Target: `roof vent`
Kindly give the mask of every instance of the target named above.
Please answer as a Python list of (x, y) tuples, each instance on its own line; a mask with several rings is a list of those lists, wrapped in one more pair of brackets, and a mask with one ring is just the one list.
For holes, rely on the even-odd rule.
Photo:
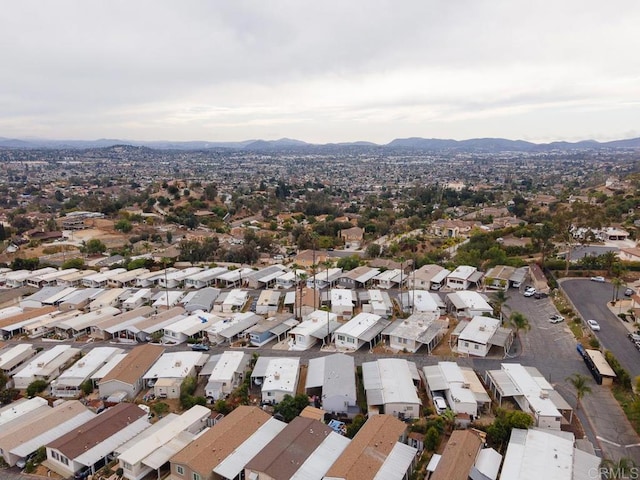
[(541, 390), (540, 393), (540, 398), (543, 399), (548, 399), (549, 397), (549, 392), (545, 390)]

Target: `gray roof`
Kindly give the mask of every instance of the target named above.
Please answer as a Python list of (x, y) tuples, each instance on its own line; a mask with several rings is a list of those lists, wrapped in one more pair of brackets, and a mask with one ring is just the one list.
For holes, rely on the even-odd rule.
[(310, 359), (307, 372), (307, 376), (305, 388), (322, 387), (323, 396), (331, 397), (338, 395), (343, 395), (347, 398), (356, 398), (355, 365), (354, 357), (347, 355), (338, 353), (326, 356)]
[(48, 299), (52, 296), (68, 288), (64, 286), (46, 286), (41, 289), (35, 293), (23, 299), (25, 301), (34, 301), (41, 302)]
[(206, 311), (210, 311), (215, 301), (220, 294), (221, 290), (216, 288), (207, 287), (195, 292), (195, 293), (189, 302), (185, 305), (185, 309), (190, 312), (197, 309), (201, 309)]
[(368, 342), (372, 340), (381, 333), (391, 324), (391, 320), (380, 319), (373, 325), (359, 336), (359, 340), (366, 342)]
[(328, 326), (322, 326), (315, 331), (310, 334), (313, 338), (321, 339), (326, 338), (328, 334), (332, 333), (339, 328), (342, 324), (336, 320), (330, 320)]
[(255, 314), (242, 319), (240, 321), (221, 331), (219, 334), (221, 336), (228, 339), (233, 337), (237, 335), (252, 326), (258, 323), (262, 317)]

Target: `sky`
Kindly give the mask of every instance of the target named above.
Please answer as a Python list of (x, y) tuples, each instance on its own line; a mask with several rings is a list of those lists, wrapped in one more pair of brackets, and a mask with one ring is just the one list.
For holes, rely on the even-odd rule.
[(137, 140), (210, 141), (293, 138), (313, 143), (368, 141), (383, 144), (397, 138), (415, 137), (460, 139), (498, 137), (539, 142), (594, 139), (600, 141), (640, 137), (640, 3), (636, 0), (320, 0), (198, 0), (0, 0), (0, 137), (92, 140), (102, 138)]

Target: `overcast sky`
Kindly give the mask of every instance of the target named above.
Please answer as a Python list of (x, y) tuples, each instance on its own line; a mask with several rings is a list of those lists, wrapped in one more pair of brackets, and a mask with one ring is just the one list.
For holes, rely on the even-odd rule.
[(632, 138), (640, 136), (640, 0), (321, 0), (201, 0), (103, 0), (0, 0), (0, 137), (67, 139), (203, 140), (212, 141), (293, 138), (315, 143), (365, 140), (383, 144), (400, 137), (455, 138), (499, 137), (537, 141)]

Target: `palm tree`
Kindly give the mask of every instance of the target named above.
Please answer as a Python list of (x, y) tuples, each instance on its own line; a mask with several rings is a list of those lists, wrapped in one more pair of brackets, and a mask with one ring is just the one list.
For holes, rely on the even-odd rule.
[(494, 294), (492, 304), (493, 302), (494, 314), (500, 319), (501, 323), (503, 321), (502, 310), (504, 306), (507, 306), (506, 302), (510, 297), (507, 295), (505, 290), (500, 289)]
[(616, 304), (615, 303), (618, 299), (619, 289), (624, 285), (624, 281), (620, 278), (618, 277), (614, 277), (611, 282), (613, 286), (612, 300), (612, 304)]
[[(527, 318), (520, 312), (515, 311), (511, 313), (509, 319), (510, 323), (515, 330), (515, 337), (519, 340), (519, 332), (522, 330), (526, 331), (530, 330), (531, 326)], [(524, 350), (524, 346), (521, 341), (522, 350)]]
[(604, 254), (600, 255), (600, 259), (602, 263), (602, 265), (606, 270), (608, 275), (611, 275), (614, 264), (618, 261), (618, 257), (616, 252), (611, 250), (604, 253)]
[(591, 393), (591, 388), (588, 383), (588, 377), (585, 376), (578, 373), (576, 373), (566, 379), (566, 380), (570, 382), (574, 388), (576, 392), (577, 402), (576, 407), (576, 411), (580, 408), (581, 400), (586, 393)]

